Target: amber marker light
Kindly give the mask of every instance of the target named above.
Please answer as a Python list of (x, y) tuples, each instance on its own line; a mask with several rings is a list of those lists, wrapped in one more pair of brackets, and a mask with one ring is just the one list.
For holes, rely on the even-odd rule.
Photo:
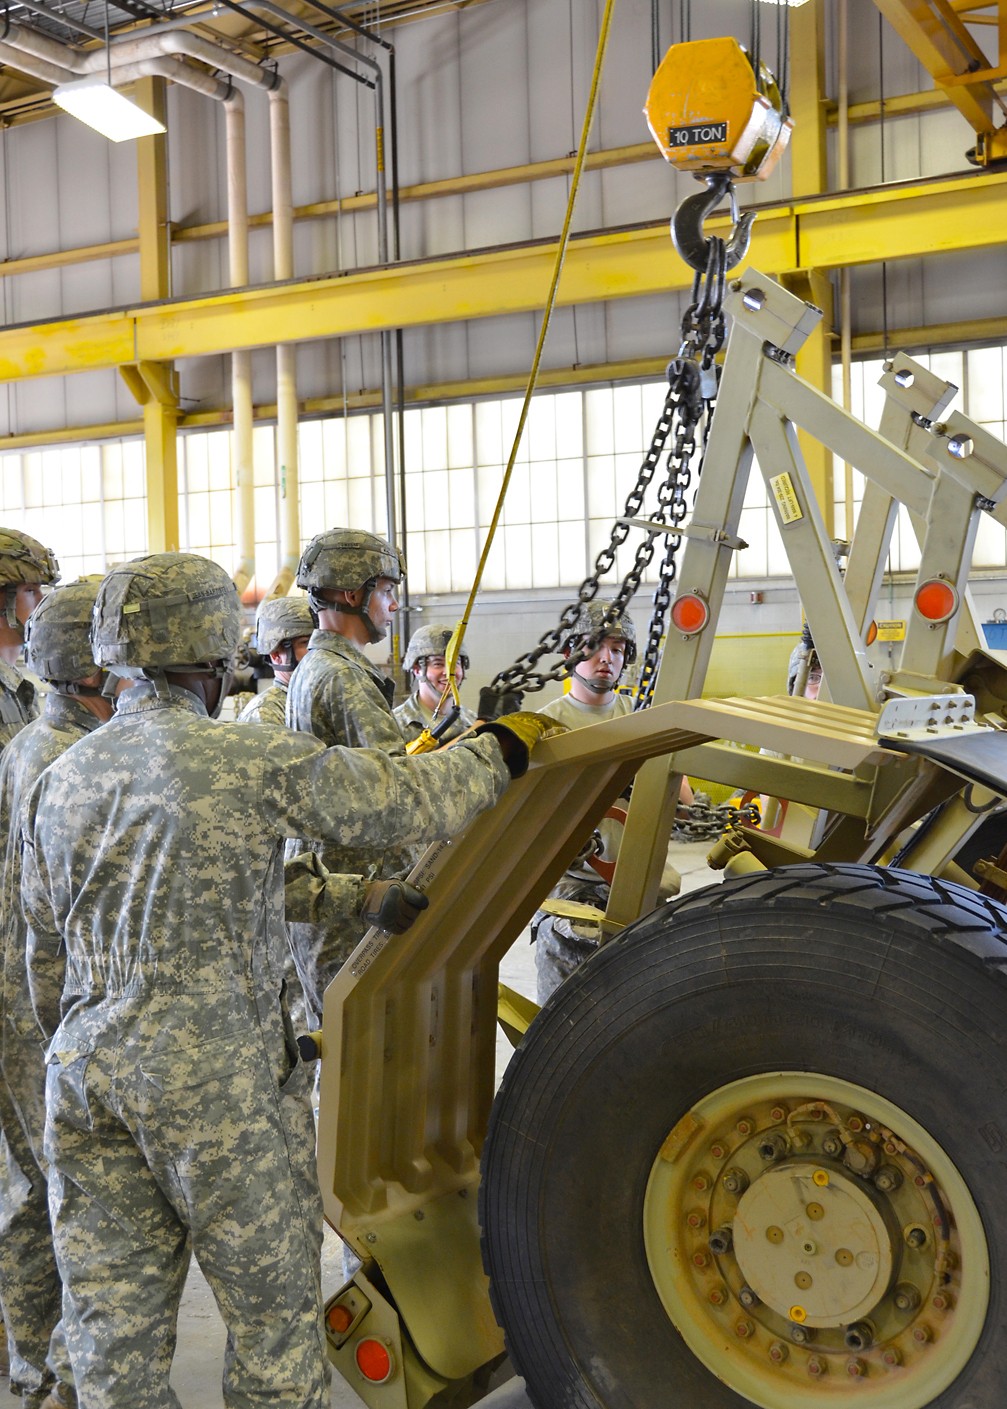
[(328, 1309), (326, 1317), (329, 1330), (336, 1335), (343, 1334), (348, 1330), (353, 1320), (353, 1312), (346, 1306), (336, 1302)]
[(876, 620), (872, 620), (867, 630), (865, 643), (868, 647), (876, 641), (878, 634), (878, 628)]
[(927, 620), (938, 625), (948, 620), (957, 612), (959, 605), (959, 595), (956, 589), (946, 580), (938, 578), (928, 580), (920, 585), (915, 594), (914, 603), (917, 611)]
[(355, 1349), (355, 1359), (358, 1370), (365, 1379), (373, 1383), (384, 1383), (391, 1378), (394, 1366), (390, 1352), (385, 1344), (373, 1338), (365, 1338), (359, 1341)]
[(688, 593), (677, 597), (671, 608), (671, 619), (675, 628), (685, 636), (695, 635), (707, 625), (710, 616), (709, 607), (705, 600), (697, 593)]

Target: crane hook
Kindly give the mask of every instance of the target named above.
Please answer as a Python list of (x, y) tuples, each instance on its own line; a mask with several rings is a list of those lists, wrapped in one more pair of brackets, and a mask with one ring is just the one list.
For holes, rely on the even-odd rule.
[(671, 235), (676, 251), (693, 269), (703, 273), (708, 267), (710, 238), (703, 234), (703, 223), (725, 196), (730, 196), (735, 226), (726, 244), (726, 268), (731, 269), (743, 259), (748, 251), (755, 212), (749, 211), (738, 217), (730, 172), (719, 171), (704, 175), (708, 190), (687, 198), (680, 205), (671, 220)]

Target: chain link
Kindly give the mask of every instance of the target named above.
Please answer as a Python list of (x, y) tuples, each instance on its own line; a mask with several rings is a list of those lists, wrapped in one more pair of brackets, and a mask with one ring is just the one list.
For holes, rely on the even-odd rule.
[(704, 453), (720, 375), (714, 358), (724, 342), (725, 325), (722, 309), (726, 270), (726, 241), (716, 237), (709, 238), (707, 270), (695, 274), (691, 301), (682, 319), (680, 351), (668, 365), (668, 393), (635, 482), (626, 498), (621, 518), (614, 522), (608, 543), (596, 556), (593, 571), (582, 581), (575, 600), (564, 608), (556, 625), (543, 634), (535, 646), (494, 677), (489, 688), (495, 695), (537, 691), (566, 676), (593, 653), (599, 641), (626, 610), (655, 554), (658, 536), (666, 539), (646, 645), (641, 656), (635, 703), (636, 710), (651, 704), (667, 614), (671, 603), (681, 537), (678, 533), (645, 532), (631, 565), (611, 599), (611, 604), (599, 632), (548, 669), (536, 669), (543, 655), (559, 654), (583, 606), (597, 598), (601, 578), (613, 569), (618, 551), (630, 535), (628, 520), (639, 517), (669, 440), (664, 475), (656, 486), (657, 507), (650, 521), (678, 530), (685, 517), (699, 429)]

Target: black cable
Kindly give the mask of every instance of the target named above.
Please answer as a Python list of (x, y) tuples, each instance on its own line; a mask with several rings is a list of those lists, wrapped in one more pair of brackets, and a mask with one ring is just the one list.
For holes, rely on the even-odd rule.
[(291, 44), (336, 70), (372, 89), (375, 87), (375, 82), (334, 59), (316, 46), (308, 44), (289, 31), (274, 24), (259, 15), (254, 15), (235, 0), (219, 0), (224, 6), (242, 16), (246, 21), (265, 29), (277, 37)]
[(661, 57), (660, 46), (659, 0), (651, 0), (651, 65), (652, 73), (656, 72)]

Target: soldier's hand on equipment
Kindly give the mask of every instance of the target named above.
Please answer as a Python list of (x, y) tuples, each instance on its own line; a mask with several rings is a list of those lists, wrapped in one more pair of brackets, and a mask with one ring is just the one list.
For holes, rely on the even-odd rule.
[(500, 694), (489, 685), (480, 689), (477, 714), (480, 720), (489, 721), (495, 720), (505, 714), (519, 711), (523, 700), (523, 693), (515, 690)]
[(389, 933), (398, 934), (404, 933), (429, 904), (429, 899), (423, 892), (405, 880), (382, 880), (372, 883), (366, 890), (360, 916), (368, 926), (375, 926)]
[(521, 777), (527, 770), (531, 751), (544, 736), (567, 732), (566, 727), (548, 716), (533, 712), (520, 711), (503, 715), (499, 718), (477, 724), (472, 732), (477, 735), (488, 731), (497, 737), (512, 778)]

